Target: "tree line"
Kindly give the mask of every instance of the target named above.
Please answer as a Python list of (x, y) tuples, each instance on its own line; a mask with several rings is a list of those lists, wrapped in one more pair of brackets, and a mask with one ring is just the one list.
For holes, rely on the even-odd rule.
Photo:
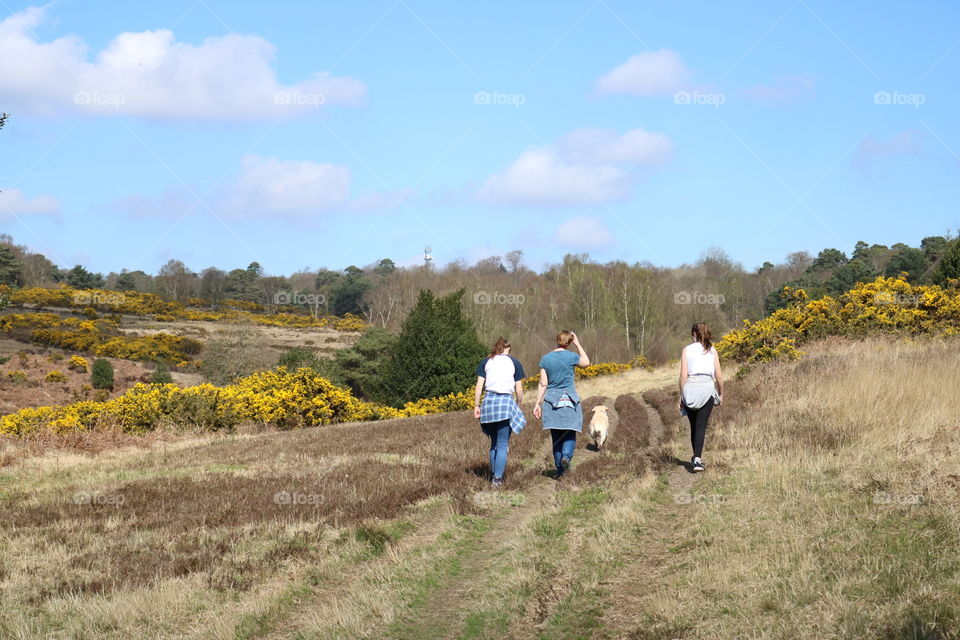
[(288, 276), (267, 275), (258, 262), (226, 271), (212, 266), (195, 273), (179, 260), (169, 260), (155, 275), (125, 270), (104, 275), (77, 265), (69, 269), (59, 268), (45, 257), (15, 244), (10, 236), (0, 236), (0, 282), (16, 286), (52, 286), (62, 282), (74, 287), (151, 292), (182, 302), (198, 299), (215, 309), (224, 299), (246, 300), (267, 306), (292, 305), (314, 314), (361, 315), (371, 326), (396, 335), (424, 290), (441, 297), (463, 289), (459, 304), (483, 342), (492, 342), (500, 335), (509, 336), (515, 345), (514, 354), (533, 367), (540, 354), (552, 347), (552, 337), (558, 328), (576, 329), (596, 361), (626, 361), (639, 354), (657, 363), (675, 357), (694, 321), (710, 322), (718, 335), (748, 319), (755, 320), (784, 304), (780, 294), (784, 286), (804, 287), (812, 297), (839, 293), (878, 276), (907, 272), (912, 283), (943, 282), (960, 276), (960, 244), (949, 235), (923, 238), (919, 247), (857, 243), (850, 256), (835, 247), (822, 250), (815, 257), (805, 252), (790, 253), (783, 261), (748, 270), (717, 247), (706, 250), (696, 262), (666, 269), (646, 262), (596, 262), (586, 254), (569, 254), (538, 272), (525, 265), (521, 250), (467, 264), (461, 260), (442, 266), (399, 267), (388, 257), (366, 266), (351, 265), (341, 271), (324, 268), (300, 270)]

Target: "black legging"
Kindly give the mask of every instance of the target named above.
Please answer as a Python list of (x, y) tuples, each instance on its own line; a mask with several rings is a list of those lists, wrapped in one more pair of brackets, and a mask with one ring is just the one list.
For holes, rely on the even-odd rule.
[(690, 422), (691, 434), (691, 442), (695, 457), (701, 457), (704, 443), (707, 424), (714, 404), (714, 399), (712, 396), (704, 406), (699, 409), (686, 408), (687, 416)]

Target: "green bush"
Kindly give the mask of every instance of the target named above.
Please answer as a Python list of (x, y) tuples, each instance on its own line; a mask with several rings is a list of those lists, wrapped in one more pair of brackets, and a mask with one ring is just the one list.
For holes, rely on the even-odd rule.
[(310, 349), (303, 347), (292, 347), (279, 357), (278, 366), (284, 366), (291, 370), (295, 370), (303, 367), (314, 368), (317, 363), (318, 359), (315, 353)]
[(91, 381), (93, 389), (113, 389), (114, 385), (114, 372), (113, 367), (109, 360), (102, 358), (97, 358), (92, 365), (91, 374)]
[(294, 347), (289, 349), (279, 358), (278, 366), (285, 366), (291, 371), (304, 367), (312, 369), (338, 386), (347, 386), (343, 373), (333, 360), (319, 357), (310, 349), (303, 347)]
[(390, 352), (397, 340), (397, 335), (380, 328), (370, 328), (349, 348), (339, 350), (335, 353), (333, 361), (337, 378), (357, 396), (367, 401), (382, 402), (388, 401), (384, 393), (383, 379)]
[(150, 378), (150, 383), (162, 384), (173, 383), (174, 381), (170, 372), (169, 365), (163, 361), (158, 361), (154, 370)]
[(389, 352), (389, 359), (384, 367), (383, 380), (384, 401), (399, 408), (406, 402), (463, 392), (475, 381), (474, 370), (486, 352), (477, 336), (473, 324), (462, 314), (461, 301), (466, 290), (462, 289), (447, 296), (438, 298), (429, 290), (421, 291), (416, 305), (404, 321), (401, 332)]

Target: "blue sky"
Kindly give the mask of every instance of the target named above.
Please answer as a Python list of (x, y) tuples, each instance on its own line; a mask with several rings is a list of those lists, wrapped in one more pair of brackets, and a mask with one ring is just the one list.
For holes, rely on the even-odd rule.
[(153, 272), (172, 257), (194, 269), (242, 267), (257, 259), (271, 275), (318, 267), (341, 268), (389, 257), (402, 264), (416, 264), (428, 244), (439, 263), (522, 250), (533, 267), (560, 260), (568, 252), (668, 266), (694, 261), (709, 246), (720, 246), (749, 269), (795, 251), (835, 246), (848, 252), (856, 241), (913, 244), (956, 227), (960, 141), (957, 126), (960, 7), (949, 2), (828, 2), (820, 1), (647, 3), (615, 0), (465, 3), (388, 0), (359, 3), (190, 0), (159, 3), (54, 2), (43, 6), (0, 1), (0, 109), (13, 115), (0, 137), (0, 230), (66, 267), (79, 263), (102, 273), (125, 267)]

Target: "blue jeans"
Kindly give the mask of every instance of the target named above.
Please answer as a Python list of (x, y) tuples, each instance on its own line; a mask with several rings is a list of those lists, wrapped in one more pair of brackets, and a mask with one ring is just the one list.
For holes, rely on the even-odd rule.
[(572, 460), (575, 449), (577, 432), (571, 429), (550, 429), (552, 439), (554, 460), (557, 469), (561, 471), (561, 461), (563, 457)]
[(489, 436), (491, 441), (490, 450), (490, 465), (494, 479), (502, 479), (506, 468), (510, 435), (512, 431), (509, 420), (487, 423), (481, 423), (481, 427), (484, 433)]

